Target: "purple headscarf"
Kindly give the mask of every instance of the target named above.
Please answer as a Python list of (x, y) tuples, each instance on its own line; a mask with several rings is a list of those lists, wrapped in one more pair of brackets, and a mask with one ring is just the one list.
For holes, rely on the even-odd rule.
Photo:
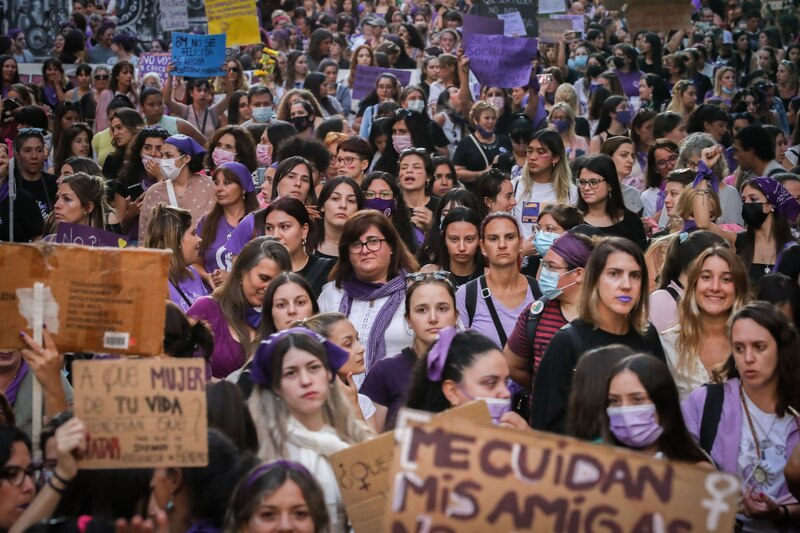
[(754, 184), (766, 197), (768, 202), (773, 208), (777, 212), (784, 216), (791, 221), (797, 220), (798, 215), (800, 215), (800, 205), (797, 200), (793, 197), (783, 185), (773, 178), (769, 177), (755, 177), (747, 181)]
[(568, 265), (573, 265), (577, 267), (585, 267), (593, 250), (581, 238), (570, 232), (565, 232), (558, 238), (554, 242), (550, 249), (556, 254), (565, 260)]

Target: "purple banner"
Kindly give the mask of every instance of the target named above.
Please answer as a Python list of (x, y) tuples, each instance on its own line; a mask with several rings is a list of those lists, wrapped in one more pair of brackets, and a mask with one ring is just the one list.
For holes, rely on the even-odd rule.
[(375, 83), (379, 76), (384, 73), (390, 73), (397, 77), (402, 86), (406, 86), (410, 84), (412, 70), (407, 70), (377, 67), (357, 65), (353, 86), (352, 95), (353, 99), (361, 99), (368, 95), (371, 91), (375, 90)]
[(538, 39), (508, 37), (501, 35), (472, 34), (468, 44), (465, 48), (465, 54), (469, 59), (469, 67), (481, 85), (505, 88), (522, 87), (528, 84), (532, 67), (531, 63), (535, 57), (538, 49)]
[(55, 242), (60, 243), (75, 244), (93, 247), (104, 247), (123, 248), (127, 246), (128, 242), (123, 236), (107, 231), (95, 228), (90, 226), (60, 222), (55, 237)]

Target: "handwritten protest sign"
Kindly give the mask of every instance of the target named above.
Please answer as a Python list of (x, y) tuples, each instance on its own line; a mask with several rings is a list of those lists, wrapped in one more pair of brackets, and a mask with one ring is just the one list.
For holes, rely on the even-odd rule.
[(35, 281), (45, 284), (44, 322), (60, 350), (67, 352), (92, 352), (147, 355), (162, 354), (167, 292), (167, 277), (170, 253), (163, 250), (95, 248), (63, 244), (19, 244), (1, 243), (0, 248), (0, 313), (4, 324), (0, 331), (0, 350), (19, 348), (24, 346), (17, 332), (33, 328), (32, 288)]
[[(394, 432), (389, 432), (381, 435), (374, 439), (354, 445), (330, 457), (350, 521), (355, 531), (362, 532), (380, 531), (383, 521), (390, 489), (390, 479), (389, 474), (392, 467), (395, 448)], [(444, 411), (436, 416), (441, 418), (467, 420), (482, 426), (491, 426), (491, 418), (484, 402), (476, 401)], [(399, 422), (409, 417), (428, 422), (434, 415), (403, 409)]]
[(573, 24), (571, 20), (560, 19), (556, 18), (541, 18), (539, 21), (539, 38), (542, 43), (558, 43), (564, 31), (573, 30)]
[(76, 361), (73, 366), (74, 406), (75, 416), (85, 422), (90, 436), (86, 455), (79, 463), (80, 469), (171, 467), (197, 467), (208, 465), (208, 451), (205, 383), (205, 362), (201, 359), (121, 359), (112, 360)]
[(528, 84), (532, 67), (531, 62), (535, 57), (538, 47), (537, 39), (507, 37), (503, 35), (491, 35), (473, 34), (465, 48), (465, 54), (469, 59), (469, 66), (478, 81), (482, 84), (496, 87), (509, 88), (524, 86)]
[(390, 73), (397, 77), (402, 86), (406, 86), (410, 83), (411, 75), (411, 70), (406, 70), (357, 65), (352, 94), (352, 98), (360, 99), (368, 95), (371, 91), (375, 90), (375, 83), (379, 76), (384, 73)]
[(395, 533), (415, 531), (461, 532), (514, 531), (546, 532), (563, 531), (696, 531), (727, 533), (733, 529), (740, 483), (736, 476), (688, 464), (667, 461), (617, 448), (596, 445), (550, 434), (473, 426), (469, 423), (435, 419), (429, 423), (399, 434), (391, 475), (391, 495), (382, 530)]
[(261, 42), (256, 9), (256, 3), (251, 0), (206, 0), (205, 7), (208, 23), (208, 30), (210, 34), (226, 34), (227, 38), (226, 43), (227, 47), (248, 45)]
[(163, 31), (169, 31), (184, 30), (189, 28), (189, 23), (187, 7), (187, 3), (183, 0), (160, 0), (160, 13), (159, 20)]
[(526, 30), (523, 19), (518, 11), (511, 12), (502, 14), (498, 14), (498, 18), (504, 22), (504, 35), (509, 37), (526, 36)]
[(567, 20), (571, 21), (572, 25), (571, 30), (577, 32), (579, 36), (582, 36), (584, 32), (584, 19), (583, 15), (557, 14), (553, 14), (548, 17), (551, 19), (563, 20)]
[(60, 221), (55, 238), (55, 242), (61, 244), (76, 244), (94, 247), (106, 247), (123, 248), (127, 246), (127, 241), (123, 236), (107, 231), (84, 225), (64, 223)]
[(210, 35), (199, 35), (176, 32), (172, 34), (172, 61), (175, 66), (174, 76), (180, 76), (205, 78), (224, 75), (222, 68), (225, 61), (226, 38), (224, 34)]
[(157, 73), (163, 84), (167, 79), (167, 68), (170, 62), (171, 58), (170, 54), (166, 53), (160, 53), (146, 52), (139, 55), (139, 79), (140, 81), (147, 73)]
[(566, 5), (565, 0), (539, 0), (539, 4), (538, 11), (539, 14), (562, 13), (566, 11)]
[(476, 9), (474, 13), (481, 16), (494, 18), (501, 14), (512, 12), (519, 12), (525, 25), (526, 31), (528, 37), (538, 37), (538, 28), (537, 21), (539, 6), (539, 0), (481, 0), (473, 4)]
[(628, 28), (632, 35), (641, 30), (646, 30), (657, 32), (689, 27), (691, 20), (693, 7), (691, 3), (683, 0), (668, 0), (657, 2), (650, 0), (630, 0), (628, 4), (628, 9), (626, 13)]

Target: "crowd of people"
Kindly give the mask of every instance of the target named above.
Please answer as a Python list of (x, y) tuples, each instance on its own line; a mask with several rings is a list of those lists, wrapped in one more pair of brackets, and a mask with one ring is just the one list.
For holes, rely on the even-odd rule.
[[(628, 28), (628, 9), (610, 10), (599, 0), (564, 2), (564, 13), (584, 17), (583, 32), (566, 31), (556, 43), (541, 43), (526, 87), (499, 87), (477, 81), (461, 45), (464, 15), (477, 13), (470, 0), (290, 0), (258, 3), (262, 43), (228, 49), (222, 77), (206, 79), (137, 74), (140, 52), (170, 52), (168, 39), (141, 42), (117, 26), (113, 5), (75, 0), (48, 58), (41, 58), (41, 83), (21, 83), (18, 64), (35, 61), (19, 29), (0, 38), (0, 241), (54, 241), (62, 222), (113, 232), (134, 246), (170, 251), (164, 356), (205, 358), (208, 371), (208, 467), (96, 471), (77, 468), (88, 441), (84, 422), (72, 415), (71, 361), (93, 354), (61, 354), (47, 331), (41, 344), (22, 332), (27, 349), (0, 354), (0, 531), (52, 530), (345, 532), (351, 527), (329, 456), (395, 427), (401, 407), (436, 413), (477, 399), (486, 401), (494, 423), (521, 431), (540, 430), (732, 473), (741, 478), (736, 531), (800, 531), (800, 164), (800, 21), (797, 2), (695, 0), (692, 21), (667, 33)], [(365, 97), (353, 98), (358, 66), (413, 70), (408, 87), (387, 70)], [(33, 380), (44, 388), (43, 428), (33, 428)], [(31, 436), (41, 430), (40, 450), (32, 450)]]

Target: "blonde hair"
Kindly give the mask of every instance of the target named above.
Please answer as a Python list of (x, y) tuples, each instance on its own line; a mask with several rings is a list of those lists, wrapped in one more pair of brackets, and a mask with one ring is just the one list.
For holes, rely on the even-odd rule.
[(676, 376), (684, 376), (691, 373), (692, 363), (696, 361), (703, 343), (704, 330), (703, 325), (703, 317), (696, 300), (697, 283), (703, 270), (705, 261), (711, 257), (719, 257), (727, 263), (731, 271), (736, 292), (736, 296), (730, 312), (730, 316), (749, 302), (749, 284), (748, 275), (742, 262), (731, 249), (726, 246), (716, 245), (702, 252), (693, 262), (688, 272), (686, 290), (678, 305), (680, 330), (677, 337), (676, 346), (678, 356), (676, 366)]
[(732, 72), (734, 75), (734, 80), (736, 80), (736, 71), (733, 67), (729, 66), (723, 66), (718, 69), (715, 74), (714, 79), (714, 87), (713, 94), (718, 97), (728, 98), (722, 92), (722, 79), (723, 75), (727, 72)]
[(473, 125), (477, 123), (481, 115), (485, 111), (490, 111), (494, 113), (496, 118), (498, 114), (498, 109), (494, 105), (484, 101), (478, 100), (471, 108), (469, 114), (469, 118)]
[(566, 117), (570, 122), (570, 126), (568, 131), (568, 135), (571, 140), (576, 137), (575, 128), (575, 116), (576, 114), (570, 104), (566, 102), (559, 102), (554, 104), (548, 116), (549, 121), (552, 117), (553, 113), (558, 110), (563, 112), (566, 116)]
[(683, 102), (683, 94), (691, 87), (695, 84), (689, 80), (679, 80), (674, 86), (672, 90), (672, 97), (666, 111), (674, 112), (686, 118), (688, 112)]
[(563, 103), (568, 105), (576, 116), (580, 114), (578, 95), (576, 91), (572, 85), (568, 83), (561, 83), (555, 91), (554, 100), (556, 104)]
[[(554, 156), (559, 156), (559, 161), (553, 168), (553, 181), (552, 179), (553, 188), (556, 194), (556, 203), (570, 203), (570, 186), (572, 183), (572, 177), (567, 155), (560, 134), (552, 130), (545, 129), (535, 133), (528, 145), (533, 141), (537, 141)], [(521, 176), (522, 190), (522, 197), (525, 198), (532, 194), (534, 182), (533, 178), (530, 173), (527, 161), (523, 167)]]
[(342, 142), (351, 138), (352, 137), (344, 133), (338, 132), (330, 132), (326, 134), (323, 143), (329, 150), (331, 146), (335, 144), (337, 145)]
[(690, 216), (694, 216), (694, 201), (698, 194), (706, 194), (711, 200), (713, 211), (710, 218), (715, 221), (721, 215), (722, 209), (720, 200), (718, 194), (712, 189), (706, 189), (707, 193), (694, 188), (690, 185), (686, 185), (682, 191), (676, 203), (674, 212), (675, 216), (679, 216), (684, 221), (688, 220)]

